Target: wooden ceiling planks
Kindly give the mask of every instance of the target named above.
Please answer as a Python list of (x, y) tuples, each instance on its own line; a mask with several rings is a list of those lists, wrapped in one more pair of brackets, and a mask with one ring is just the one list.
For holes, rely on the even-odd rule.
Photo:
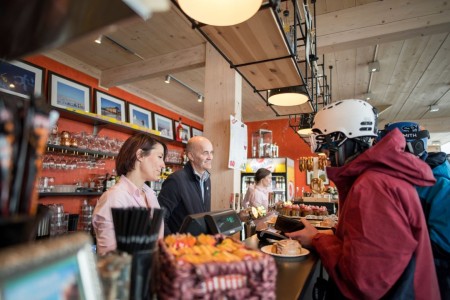
[(228, 58), (236, 65), (281, 57), (288, 55), (289, 51), (282, 37), (281, 32), (277, 25), (271, 9), (265, 9), (258, 12), (246, 22), (234, 26), (222, 27), (206, 26), (201, 28), (207, 35)]

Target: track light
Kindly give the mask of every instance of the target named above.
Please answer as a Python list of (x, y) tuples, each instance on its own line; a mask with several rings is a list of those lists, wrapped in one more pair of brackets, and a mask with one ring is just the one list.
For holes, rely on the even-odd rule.
[(369, 65), (369, 73), (378, 72), (380, 71), (380, 65), (378, 61), (373, 61), (375, 62), (370, 62)]
[(363, 94), (363, 99), (367, 101), (372, 100), (373, 98), (373, 94), (370, 92)]
[(96, 38), (98, 39), (95, 39), (95, 43), (100, 44), (102, 43), (102, 35), (101, 35)]
[(438, 105), (431, 105), (429, 108), (429, 112), (435, 112), (439, 111), (439, 109)]
[(197, 95), (197, 100), (199, 103), (203, 102), (204, 98), (204, 96), (200, 93), (194, 89), (190, 86), (178, 79), (172, 75), (166, 75), (165, 80), (166, 83), (170, 83), (171, 81), (172, 80), (178, 83), (184, 87), (188, 89), (193, 93)]

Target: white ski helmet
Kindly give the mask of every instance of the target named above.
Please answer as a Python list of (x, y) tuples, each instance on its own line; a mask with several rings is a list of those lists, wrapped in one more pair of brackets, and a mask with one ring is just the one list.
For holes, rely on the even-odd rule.
[(328, 151), (328, 156), (331, 166), (342, 166), (356, 158), (359, 155), (372, 146), (373, 141), (377, 136), (377, 111), (368, 103), (362, 100), (350, 99), (336, 102), (329, 105), (318, 111), (314, 119), (310, 138), (312, 152), (316, 152), (320, 151), (324, 152)]
[(331, 104), (319, 110), (314, 118), (312, 126), (311, 143), (311, 148), (313, 152), (318, 151), (323, 141), (324, 136), (334, 133), (340, 133), (347, 138), (351, 139), (361, 137), (377, 137), (377, 114), (376, 109), (366, 101), (355, 99), (350, 99), (346, 100), (342, 100)]

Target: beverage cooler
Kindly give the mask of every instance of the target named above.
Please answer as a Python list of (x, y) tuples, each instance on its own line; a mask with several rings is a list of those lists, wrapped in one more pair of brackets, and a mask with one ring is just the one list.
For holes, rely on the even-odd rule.
[(291, 158), (251, 158), (247, 160), (246, 171), (241, 173), (241, 191), (242, 197), (244, 197), (250, 184), (254, 184), (254, 175), (259, 168), (265, 168), (272, 172), (272, 180), (273, 200), (275, 203), (279, 201), (293, 201), (295, 193), (295, 185), (294, 162)]

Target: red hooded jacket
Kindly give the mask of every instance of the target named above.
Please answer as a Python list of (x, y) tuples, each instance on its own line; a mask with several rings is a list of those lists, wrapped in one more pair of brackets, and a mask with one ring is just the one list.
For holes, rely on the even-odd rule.
[(419, 198), (414, 186), (432, 186), (435, 181), (431, 169), (423, 161), (411, 154), (403, 151), (407, 142), (401, 132), (396, 129), (383, 138), (380, 142), (344, 166), (327, 168), (328, 177), (337, 185), (339, 193), (339, 222), (334, 236), (318, 234), (313, 238), (313, 245), (319, 254), (323, 264), (329, 274), (345, 297), (352, 299), (379, 299), (398, 288), (399, 282), (403, 281), (402, 286), (394, 298), (437, 300), (440, 296), (427, 228)]

